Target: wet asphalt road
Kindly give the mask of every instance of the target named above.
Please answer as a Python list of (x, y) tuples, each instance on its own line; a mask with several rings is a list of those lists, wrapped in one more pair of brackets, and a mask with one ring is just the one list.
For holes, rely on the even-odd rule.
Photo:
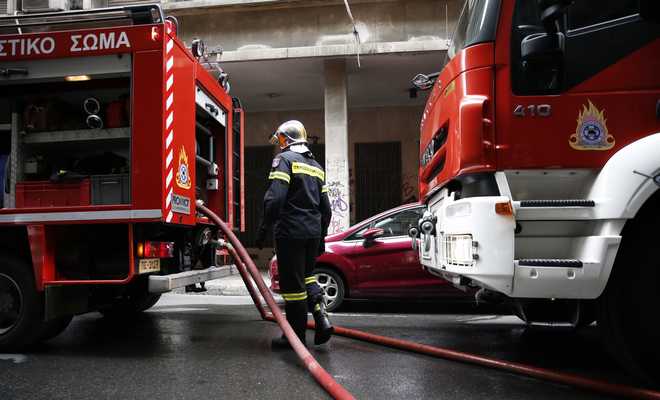
[[(284, 399), (288, 400), (329, 398), (297, 360), (293, 352), (270, 350), (270, 339), (281, 334), (276, 324), (262, 321), (247, 297), (186, 296), (166, 295), (154, 309), (136, 319), (117, 322), (108, 320), (95, 313), (78, 317), (62, 335), (27, 353), (11, 355), (0, 354), (0, 399)], [(437, 305), (412, 303), (393, 303), (377, 306), (366, 303), (354, 303), (332, 317), (334, 323), (375, 333), (520, 362), (601, 378), (618, 383), (636, 383), (616, 367), (600, 346), (595, 326), (576, 333), (528, 333), (514, 317), (492, 315), (495, 310), (477, 309), (470, 305)], [(327, 346), (313, 349), (312, 353), (329, 373), (359, 399), (598, 399), (607, 397), (569, 387), (507, 373), (377, 346), (336, 336)]]

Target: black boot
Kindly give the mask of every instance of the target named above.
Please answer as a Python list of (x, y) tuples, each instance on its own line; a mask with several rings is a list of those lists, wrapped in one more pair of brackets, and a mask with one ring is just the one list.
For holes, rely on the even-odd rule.
[(314, 305), (313, 315), (315, 322), (315, 329), (314, 344), (319, 345), (325, 343), (329, 341), (334, 331), (334, 329), (328, 317), (327, 313), (325, 309), (325, 301), (323, 300)]
[[(286, 318), (293, 330), (306, 348), (306, 336), (305, 336), (307, 325), (307, 305), (306, 301), (289, 301), (285, 305)], [(272, 344), (273, 348), (282, 348), (291, 349), (292, 347), (285, 335), (283, 333), (282, 336), (272, 340)]]

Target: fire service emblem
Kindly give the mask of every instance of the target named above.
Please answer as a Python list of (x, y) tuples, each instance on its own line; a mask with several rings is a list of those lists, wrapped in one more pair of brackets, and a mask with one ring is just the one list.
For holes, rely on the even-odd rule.
[(583, 105), (583, 109), (579, 113), (577, 120), (577, 125), (575, 133), (570, 136), (569, 143), (572, 148), (578, 150), (609, 150), (614, 146), (615, 142), (614, 136), (609, 134), (607, 129), (606, 120), (604, 116), (604, 110), (600, 110), (588, 99), (588, 105)]
[(184, 189), (191, 189), (191, 182), (190, 173), (187, 155), (185, 151), (185, 147), (182, 146), (179, 157), (179, 165), (178, 170), (176, 176), (176, 182), (178, 186)]

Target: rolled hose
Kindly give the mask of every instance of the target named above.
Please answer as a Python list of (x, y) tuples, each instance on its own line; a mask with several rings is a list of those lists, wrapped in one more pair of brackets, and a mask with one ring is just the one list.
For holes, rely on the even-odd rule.
[[(234, 234), (222, 220), (214, 213), (206, 207), (198, 200), (196, 204), (198, 210), (212, 220), (221, 230), (233, 247), (233, 253), (238, 256), (237, 261), (237, 267), (240, 271), (244, 266), (256, 284), (259, 291), (265, 300), (273, 314), (275, 320), (282, 330), (295, 352), (308, 370), (316, 380), (334, 399), (355, 399), (345, 388), (335, 381), (333, 377), (318, 363), (302, 343), (293, 330), (277, 305), (269, 290), (263, 281), (256, 267), (244, 248)], [(254, 301), (256, 294), (250, 282), (247, 279), (245, 282), (248, 289), (252, 288), (251, 294)], [(262, 307), (260, 302), (255, 301), (255, 306)], [(247, 278), (247, 274), (240, 273), (242, 277)]]
[[(358, 330), (341, 327), (334, 325), (334, 334), (367, 342), (440, 358), (502, 370), (522, 375), (610, 395), (614, 395), (632, 398), (660, 400), (660, 392), (652, 390), (624, 385), (615, 384), (603, 381), (526, 365), (428, 345), (378, 335)], [(305, 348), (283, 318), (280, 311), (257, 270), (247, 253), (235, 236), (216, 215), (214, 219), (209, 215), (210, 211), (204, 207), (201, 211), (210, 217), (221, 229), (228, 237), (233, 246), (228, 246), (229, 252), (236, 261), (236, 265), (257, 308), (263, 319), (279, 323), (283, 330), (282, 324), (277, 317), (284, 321), (297, 342), (306, 352)], [(248, 277), (248, 273), (253, 278), (266, 302), (273, 313), (269, 313), (265, 310)], [(308, 325), (309, 330), (315, 328), (314, 322), (310, 321)], [(324, 386), (328, 392), (336, 398), (334, 394)], [(315, 376), (319, 383), (324, 384)]]

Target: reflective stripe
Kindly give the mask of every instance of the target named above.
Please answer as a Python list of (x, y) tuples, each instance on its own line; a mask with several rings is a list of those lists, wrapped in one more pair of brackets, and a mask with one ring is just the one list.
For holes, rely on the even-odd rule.
[(298, 162), (292, 162), (292, 170), (293, 174), (304, 174), (316, 177), (323, 181), (325, 177), (324, 171), (316, 167), (306, 164)]
[(323, 185), (322, 188), (321, 193), (327, 193), (328, 191), (328, 187), (327, 185)]
[(161, 218), (162, 214), (161, 209), (145, 209), (143, 210), (127, 210), (103, 211), (58, 212), (32, 213), (14, 214), (0, 215), (0, 223), (44, 222), (71, 221), (115, 220), (152, 219)]
[(290, 183), (290, 176), (287, 174), (283, 172), (279, 171), (272, 171), (269, 176), (269, 180), (277, 179), (282, 180), (288, 183)]
[(315, 276), (305, 277), (305, 284), (317, 283), (317, 280)]
[(296, 293), (282, 293), (282, 297), (283, 297), (285, 301), (295, 301), (306, 300), (307, 298), (307, 293), (305, 292), (300, 292)]

